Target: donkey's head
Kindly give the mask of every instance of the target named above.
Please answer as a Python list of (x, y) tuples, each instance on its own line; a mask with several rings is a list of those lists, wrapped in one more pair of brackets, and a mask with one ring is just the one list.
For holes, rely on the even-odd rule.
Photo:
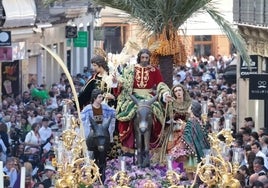
[(148, 100), (138, 100), (134, 95), (130, 95), (130, 96), (133, 101), (137, 106), (136, 117), (134, 121), (136, 121), (135, 124), (137, 123), (139, 126), (139, 130), (143, 133), (148, 129), (148, 125), (151, 125), (152, 123), (152, 109), (151, 105), (155, 102), (158, 96), (154, 96), (154, 97)]
[(90, 116), (89, 118), (91, 125), (92, 131), (93, 129), (92, 134), (89, 135), (87, 139), (87, 144), (88, 148), (96, 148), (101, 152), (107, 150), (107, 149), (109, 146), (110, 142), (109, 127), (112, 117), (107, 118), (109, 119), (104, 119), (102, 124), (97, 124)]

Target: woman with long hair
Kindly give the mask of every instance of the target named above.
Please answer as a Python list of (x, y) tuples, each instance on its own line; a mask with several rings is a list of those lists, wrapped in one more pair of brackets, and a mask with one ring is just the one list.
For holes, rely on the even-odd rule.
[(41, 138), (38, 131), (39, 131), (40, 126), (39, 123), (34, 123), (32, 126), (32, 130), (29, 132), (27, 134), (25, 138), (24, 145), (25, 143), (25, 154), (34, 154), (38, 152), (39, 152), (41, 144)]
[(205, 149), (209, 149), (209, 143), (206, 136), (201, 119), (201, 104), (196, 100), (192, 100), (189, 95), (188, 92), (184, 86), (179, 84), (172, 88), (172, 94), (175, 99), (169, 109), (169, 113), (171, 118), (164, 144), (162, 146), (162, 153), (166, 152), (171, 156), (178, 162), (183, 163), (184, 169), (188, 173), (188, 178), (192, 179), (192, 173), (195, 172), (197, 164), (201, 159), (204, 155), (203, 150)]

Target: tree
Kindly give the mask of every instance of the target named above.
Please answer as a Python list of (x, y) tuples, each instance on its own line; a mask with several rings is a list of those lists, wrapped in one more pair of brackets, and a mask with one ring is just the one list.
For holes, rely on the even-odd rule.
[(244, 60), (249, 64), (250, 60), (248, 53), (247, 55), (246, 44), (240, 34), (232, 28), (232, 24), (225, 20), (218, 10), (214, 7), (215, 3), (211, 0), (94, 0), (95, 3), (100, 5), (107, 6), (121, 10), (127, 13), (132, 17), (137, 19), (142, 26), (150, 33), (153, 33), (150, 36), (149, 43), (159, 42), (159, 46), (153, 52), (153, 57), (155, 60), (159, 60), (160, 68), (164, 78), (168, 85), (171, 86), (172, 78), (173, 63), (178, 64), (186, 60), (185, 51), (184, 47), (180, 41), (180, 37), (178, 34), (178, 29), (191, 17), (200, 14), (208, 13), (215, 22), (217, 23), (233, 44)]
[(159, 58), (160, 69), (162, 69), (163, 77), (170, 87), (172, 80), (172, 71), (173, 63), (178, 64), (185, 58), (183, 53), (184, 49), (180, 41), (180, 37), (178, 34), (178, 29), (191, 17), (199, 14), (208, 13), (212, 18), (220, 27), (225, 33), (245, 61), (250, 63), (250, 59), (247, 53), (245, 42), (241, 36), (232, 28), (232, 24), (225, 20), (218, 10), (216, 9), (212, 0), (141, 0), (95, 0), (95, 3), (106, 6), (122, 10), (129, 14), (140, 22), (146, 30), (154, 34), (149, 41), (156, 41), (160, 42), (159, 46), (153, 53), (154, 57)]

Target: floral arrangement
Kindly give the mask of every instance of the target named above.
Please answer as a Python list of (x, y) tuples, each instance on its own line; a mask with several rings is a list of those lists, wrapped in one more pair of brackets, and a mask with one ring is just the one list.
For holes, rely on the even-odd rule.
[[(154, 183), (154, 187), (157, 188), (162, 188), (169, 187), (170, 185), (166, 178), (167, 168), (166, 164), (151, 164), (151, 167), (144, 168), (140, 168), (133, 163), (133, 157), (125, 157), (126, 165), (126, 172), (127, 174), (130, 178), (130, 183), (128, 186), (132, 188), (146, 188), (146, 183), (150, 182)], [(106, 177), (106, 181), (104, 183), (105, 187), (110, 187), (108, 188), (116, 187), (116, 183), (113, 181), (112, 176), (117, 173), (120, 169), (120, 161), (118, 158), (107, 161)], [(184, 171), (183, 170), (183, 165), (184, 164), (173, 161), (172, 167), (175, 172), (185, 177), (186, 176)], [(96, 188), (101, 187), (97, 182), (93, 187)]]

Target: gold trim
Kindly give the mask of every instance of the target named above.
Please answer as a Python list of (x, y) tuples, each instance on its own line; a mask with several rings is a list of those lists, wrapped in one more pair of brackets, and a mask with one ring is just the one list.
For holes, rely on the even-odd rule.
[(137, 93), (139, 95), (145, 95), (149, 94), (154, 90), (150, 89), (133, 89), (133, 93)]

